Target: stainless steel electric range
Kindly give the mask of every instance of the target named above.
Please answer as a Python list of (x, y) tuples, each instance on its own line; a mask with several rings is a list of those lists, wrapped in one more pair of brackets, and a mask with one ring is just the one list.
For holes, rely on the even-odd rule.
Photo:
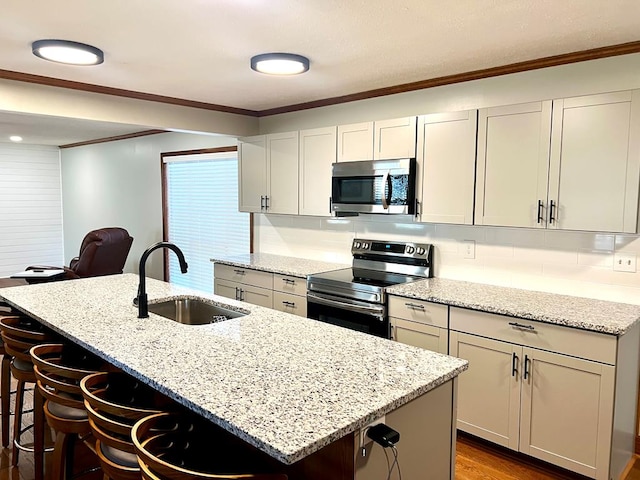
[(307, 317), (386, 338), (390, 338), (390, 329), (386, 306), (386, 287), (428, 278), (433, 276), (432, 264), (433, 246), (428, 244), (359, 239), (354, 239), (351, 250), (353, 258), (351, 268), (343, 269), (310, 275), (307, 279)]

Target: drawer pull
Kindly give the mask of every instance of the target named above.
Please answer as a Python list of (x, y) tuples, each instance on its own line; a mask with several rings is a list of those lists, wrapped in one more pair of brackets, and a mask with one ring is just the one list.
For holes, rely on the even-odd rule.
[(243, 270), (238, 269), (234, 269), (234, 272), (239, 275), (245, 275), (246, 272)]
[(286, 307), (290, 307), (295, 308), (295, 302), (283, 301), (282, 300), (282, 304), (286, 306)]
[(516, 377), (518, 373), (517, 367), (518, 357), (514, 351), (512, 354), (512, 377)]
[(295, 285), (295, 280), (294, 280), (287, 278), (283, 278), (282, 281), (290, 285)]
[(420, 304), (410, 303), (405, 303), (405, 306), (411, 309), (421, 310), (425, 310), (425, 306)]
[(516, 322), (509, 322), (509, 326), (510, 325), (515, 328), (527, 330), (531, 331), (535, 331), (535, 327), (530, 325), (521, 324)]

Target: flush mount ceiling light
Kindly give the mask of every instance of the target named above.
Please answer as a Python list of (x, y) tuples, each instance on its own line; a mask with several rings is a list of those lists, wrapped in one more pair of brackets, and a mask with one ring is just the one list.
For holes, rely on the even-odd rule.
[(9, 140), (13, 142), (20, 142), (24, 139), (20, 136), (16, 135), (13, 135), (9, 137)]
[(309, 70), (309, 59), (300, 55), (285, 53), (267, 53), (254, 56), (251, 59), (251, 68), (257, 72), (274, 75), (292, 75), (304, 73)]
[(74, 65), (95, 65), (103, 63), (104, 59), (104, 54), (100, 49), (86, 44), (64, 40), (47, 39), (36, 41), (32, 43), (32, 50), (33, 54), (43, 59), (59, 63)]

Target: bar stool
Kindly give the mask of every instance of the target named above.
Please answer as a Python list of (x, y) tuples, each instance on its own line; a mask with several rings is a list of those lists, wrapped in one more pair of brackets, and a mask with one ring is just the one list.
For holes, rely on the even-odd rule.
[[(37, 406), (37, 394), (34, 394), (34, 424), (22, 430), (22, 421), (23, 411), (25, 387), (27, 383), (35, 384), (36, 380), (29, 352), (30, 348), (38, 344), (45, 343), (57, 339), (56, 335), (34, 320), (23, 316), (0, 317), (0, 335), (4, 345), (5, 353), (2, 364), (2, 393), (3, 423), (8, 409), (7, 401), (9, 397), (10, 379), (6, 373), (5, 363), (9, 362), (11, 375), (17, 380), (14, 413), (13, 450), (11, 466), (17, 466), (20, 450), (34, 452), (34, 448), (23, 445), (21, 441), (21, 435), (34, 425), (38, 425), (41, 413)], [(34, 427), (34, 438), (36, 432)]]
[(102, 372), (86, 376), (80, 384), (89, 418), (89, 423), (96, 442), (95, 448), (103, 471), (111, 480), (139, 480), (141, 475), (136, 452), (131, 437), (131, 429), (137, 420), (171, 407), (172, 403), (156, 391), (123, 372)]
[[(80, 381), (86, 376), (106, 368), (102, 360), (74, 344), (41, 344), (31, 348), (30, 352), (39, 395), (44, 399), (43, 411), (48, 425), (56, 432), (53, 461), (52, 478), (58, 480), (70, 477), (72, 472), (75, 442), (90, 435), (89, 422), (80, 387)], [(36, 440), (36, 455), (43, 450), (43, 436), (39, 435)]]
[[(208, 423), (205, 419), (190, 414), (170, 413), (160, 413), (143, 418), (134, 425), (132, 432), (132, 439), (137, 453), (143, 479), (152, 480), (287, 480), (287, 474), (252, 473), (246, 472), (246, 450), (239, 446), (239, 441), (229, 441), (229, 434), (221, 435), (219, 429)], [(266, 471), (271, 470), (265, 461), (255, 467)]]
[[(10, 395), (16, 391), (11, 392), (10, 386), (11, 382), (11, 373), (10, 369), (11, 357), (5, 350), (4, 343), (0, 336), (0, 353), (2, 357), (0, 369), (0, 405), (1, 427), (1, 442), (3, 447), (8, 447), (9, 445), (10, 407)], [(20, 318), (18, 314), (7, 305), (7, 306), (0, 318), (11, 317)], [(2, 307), (2, 302), (0, 302), (0, 307)]]

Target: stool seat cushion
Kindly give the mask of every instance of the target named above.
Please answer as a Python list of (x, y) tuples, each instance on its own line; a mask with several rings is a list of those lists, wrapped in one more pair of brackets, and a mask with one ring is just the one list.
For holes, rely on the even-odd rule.
[(113, 462), (117, 464), (122, 466), (135, 468), (139, 466), (138, 462), (138, 458), (136, 454), (117, 449), (105, 444), (104, 442), (100, 442), (100, 450), (104, 456)]
[(20, 359), (16, 357), (13, 357), (13, 361), (12, 362), (14, 367), (19, 370), (27, 372), (33, 370), (33, 364), (30, 362), (23, 360)]
[[(71, 407), (54, 402), (50, 400), (46, 402), (46, 407), (51, 414), (59, 418), (67, 419), (72, 420), (81, 420), (88, 419), (88, 412), (84, 409), (80, 409)], [(59, 395), (70, 399), (75, 399), (75, 397), (64, 392), (60, 392)]]

